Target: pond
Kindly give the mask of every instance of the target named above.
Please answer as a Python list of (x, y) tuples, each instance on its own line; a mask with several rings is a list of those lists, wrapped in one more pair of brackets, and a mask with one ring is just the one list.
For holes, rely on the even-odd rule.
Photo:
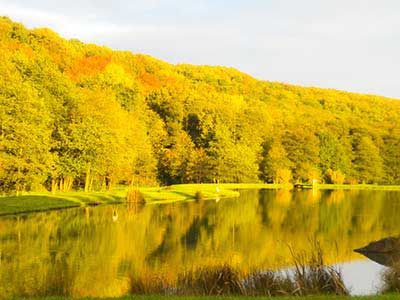
[(172, 280), (182, 271), (203, 266), (227, 264), (246, 270), (277, 270), (290, 268), (293, 263), (290, 249), (297, 251), (311, 251), (313, 239), (320, 243), (326, 262), (330, 264), (337, 264), (341, 267), (345, 283), (354, 295), (374, 293), (380, 284), (380, 274), (385, 267), (380, 265), (353, 251), (375, 240), (390, 236), (398, 236), (400, 232), (400, 220), (398, 213), (400, 202), (400, 192), (382, 191), (325, 191), (249, 190), (241, 192), (240, 198), (150, 205), (124, 204), (113, 206), (86, 207), (0, 218), (0, 295), (57, 295), (88, 296), (119, 296), (130, 292), (130, 277), (139, 276), (150, 279), (160, 275)]

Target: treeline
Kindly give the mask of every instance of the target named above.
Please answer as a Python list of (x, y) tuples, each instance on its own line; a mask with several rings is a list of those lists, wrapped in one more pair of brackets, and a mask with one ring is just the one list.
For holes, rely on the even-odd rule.
[(355, 182), (400, 184), (400, 102), (382, 97), (370, 96), (316, 88), (306, 88), (257, 80), (234, 69), (218, 67), (183, 65), (172, 65), (145, 55), (138, 55), (83, 43), (77, 40), (66, 40), (47, 29), (29, 29), (4, 17), (0, 21), (0, 192), (31, 190), (68, 190), (81, 188), (87, 191), (110, 188), (117, 183), (144, 185), (198, 182), (306, 182), (312, 179), (334, 183)]

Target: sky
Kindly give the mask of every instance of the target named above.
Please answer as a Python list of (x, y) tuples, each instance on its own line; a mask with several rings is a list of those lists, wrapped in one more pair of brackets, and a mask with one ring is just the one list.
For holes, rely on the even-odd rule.
[(82, 41), (103, 45), (116, 49), (148, 54), (171, 63), (186, 63), (204, 65), (221, 65), (236, 68), (259, 79), (309, 86), (314, 86), (387, 96), (400, 99), (400, 0), (224, 0), (106, 0), (0, 0), (0, 14), (23, 23), (29, 28), (48, 27), (66, 38), (76, 38)]

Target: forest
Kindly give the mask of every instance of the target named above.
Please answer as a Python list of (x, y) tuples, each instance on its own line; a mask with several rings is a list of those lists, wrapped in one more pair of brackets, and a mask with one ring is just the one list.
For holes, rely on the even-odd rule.
[(183, 64), (173, 65), (148, 56), (65, 39), (48, 29), (29, 29), (5, 17), (0, 17), (0, 194), (34, 191), (107, 190), (118, 184), (139, 186), (165, 185), (181, 183), (230, 182), (304, 183), (316, 179), (322, 183), (357, 183), (400, 184), (400, 101), (383, 97), (258, 80), (232, 68)]

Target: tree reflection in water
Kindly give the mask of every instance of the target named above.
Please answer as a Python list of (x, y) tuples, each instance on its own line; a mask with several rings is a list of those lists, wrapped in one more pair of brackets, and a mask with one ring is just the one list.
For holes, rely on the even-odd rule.
[[(245, 271), (270, 269), (275, 270), (290, 267), (292, 262), (288, 244), (295, 249), (310, 250), (310, 237), (320, 242), (327, 263), (352, 261), (361, 257), (354, 249), (385, 236), (397, 235), (400, 224), (396, 209), (400, 201), (399, 192), (381, 191), (320, 191), (316, 193), (311, 191), (263, 190), (244, 191), (238, 199), (223, 199), (219, 201), (205, 201), (147, 205), (130, 203), (116, 207), (102, 206), (0, 218), (0, 295), (69, 295), (78, 297), (89, 296), (119, 296), (129, 292), (131, 279), (152, 280), (161, 276), (172, 283), (177, 279), (177, 274), (188, 269), (227, 264)], [(114, 222), (116, 214), (119, 222)]]

